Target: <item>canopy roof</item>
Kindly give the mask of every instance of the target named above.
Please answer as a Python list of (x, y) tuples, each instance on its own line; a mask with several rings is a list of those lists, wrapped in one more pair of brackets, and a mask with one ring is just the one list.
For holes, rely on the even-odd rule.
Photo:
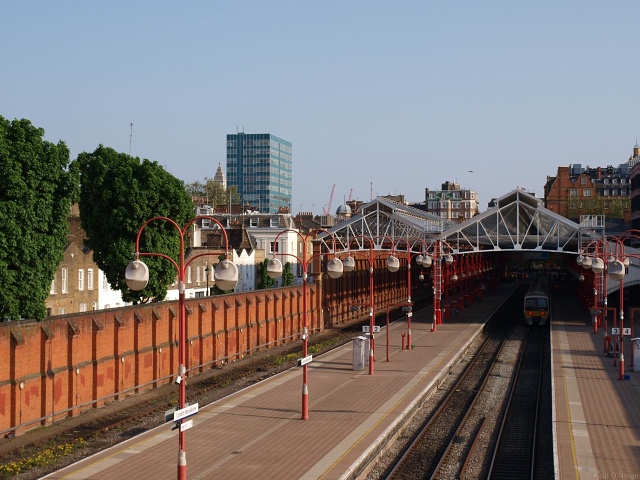
[[(449, 244), (454, 253), (493, 250), (538, 250), (577, 253), (581, 242), (599, 238), (599, 234), (543, 207), (541, 200), (519, 188), (495, 200), (493, 207), (461, 223), (454, 223), (403, 204), (379, 197), (363, 206), (358, 214), (328, 230), (336, 243), (336, 250), (360, 248), (369, 248), (368, 242), (372, 241), (376, 249), (419, 242), (428, 245), (439, 239)], [(319, 237), (329, 250), (333, 250), (331, 237), (325, 233)]]

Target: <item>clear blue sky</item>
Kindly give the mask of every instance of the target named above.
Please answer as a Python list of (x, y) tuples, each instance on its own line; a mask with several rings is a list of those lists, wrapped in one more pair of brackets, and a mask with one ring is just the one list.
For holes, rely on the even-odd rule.
[(445, 180), (456, 180), (479, 193), (482, 211), (490, 200), (521, 186), (542, 196), (546, 175), (555, 175), (558, 165), (616, 166), (628, 159), (640, 134), (640, 76), (638, 28), (640, 4), (637, 0), (444, 1), (167, 1), (80, 1), (4, 1), (0, 15), (0, 115), (9, 119), (26, 118), (45, 130), (48, 141), (65, 140), (75, 158), (81, 151), (92, 151), (100, 144), (128, 153), (132, 126), (131, 154), (156, 161), (184, 182), (212, 178), (220, 161), (224, 169), (226, 134), (242, 130), (246, 133), (271, 133), (293, 142), (293, 211), (323, 211), (335, 183), (332, 211), (349, 195), (367, 201), (375, 195), (404, 194), (409, 201), (423, 201), (425, 188), (438, 189)]

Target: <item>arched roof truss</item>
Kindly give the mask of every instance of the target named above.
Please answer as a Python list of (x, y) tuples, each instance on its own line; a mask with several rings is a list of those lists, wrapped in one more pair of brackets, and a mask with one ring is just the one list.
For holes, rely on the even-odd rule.
[(502, 250), (539, 250), (578, 253), (580, 238), (597, 234), (583, 230), (581, 234), (580, 225), (543, 207), (540, 201), (532, 195), (521, 190), (517, 189), (496, 200), (494, 207), (444, 232), (443, 239), (457, 251)]
[[(583, 228), (578, 224), (543, 207), (539, 199), (523, 190), (517, 189), (495, 200), (495, 206), (461, 223), (444, 222), (441, 218), (417, 209), (380, 197), (363, 206), (360, 213), (328, 230), (336, 240), (336, 250), (342, 250), (368, 247), (367, 239), (372, 239), (377, 249), (411, 240), (422, 239), (427, 245), (438, 239), (446, 241), (455, 252), (490, 250), (539, 250), (578, 253), (580, 242), (588, 238), (600, 238), (599, 233)], [(326, 250), (333, 250), (329, 235), (323, 234), (319, 238), (325, 245)]]

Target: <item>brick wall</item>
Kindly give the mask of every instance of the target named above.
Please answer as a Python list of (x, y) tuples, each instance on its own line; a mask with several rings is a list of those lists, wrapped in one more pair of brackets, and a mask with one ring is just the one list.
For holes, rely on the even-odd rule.
[[(39, 322), (0, 322), (0, 434), (20, 433), (122, 398), (128, 395), (141, 393), (173, 381), (178, 365), (178, 301), (60, 316)], [(302, 287), (298, 286), (186, 300), (186, 367), (189, 375), (196, 375), (223, 362), (232, 362), (252, 353), (299, 339), (302, 323)], [(335, 280), (318, 278), (308, 285), (308, 326), (310, 335), (327, 327), (367, 317), (368, 311), (353, 312), (350, 305), (367, 304), (369, 299), (368, 270), (356, 271)], [(406, 268), (394, 273), (387, 272), (382, 260), (375, 262), (375, 299), (377, 312), (384, 311), (387, 305), (406, 300)]]

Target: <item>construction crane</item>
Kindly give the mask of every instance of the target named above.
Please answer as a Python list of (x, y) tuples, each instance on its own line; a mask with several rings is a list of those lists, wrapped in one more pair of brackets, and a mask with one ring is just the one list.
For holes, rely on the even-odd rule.
[(349, 194), (347, 201), (350, 202), (351, 202), (352, 198), (353, 188), (351, 188)]
[(333, 184), (328, 205), (325, 209), (323, 206), (323, 211), (325, 216), (330, 216), (332, 202), (335, 188), (335, 184)]

